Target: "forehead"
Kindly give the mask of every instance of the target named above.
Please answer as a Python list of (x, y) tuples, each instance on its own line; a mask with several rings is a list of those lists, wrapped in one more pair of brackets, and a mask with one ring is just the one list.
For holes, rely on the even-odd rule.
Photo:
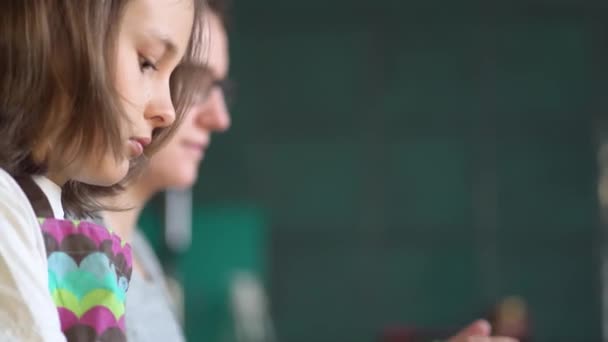
[(142, 35), (163, 41), (170, 42), (175, 46), (178, 53), (181, 54), (185, 50), (189, 40), (192, 27), (193, 13), (194, 9), (193, 0), (131, 0), (126, 4), (123, 20), (124, 29), (135, 31), (138, 35)]
[(203, 36), (203, 45), (207, 48), (203, 49), (206, 53), (205, 59), (208, 67), (215, 75), (213, 76), (220, 78), (225, 78), (228, 72), (229, 64), (228, 39), (226, 31), (219, 17), (209, 10), (204, 16), (205, 24), (205, 33)]

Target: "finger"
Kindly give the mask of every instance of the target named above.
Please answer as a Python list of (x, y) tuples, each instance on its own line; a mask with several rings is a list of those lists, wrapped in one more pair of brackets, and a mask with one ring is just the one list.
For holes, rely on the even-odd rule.
[(449, 341), (454, 342), (460, 342), (460, 340), (466, 341), (466, 338), (474, 336), (480, 337), (489, 336), (491, 332), (491, 327), (489, 323), (485, 320), (477, 320), (459, 332), (456, 336), (452, 337)]

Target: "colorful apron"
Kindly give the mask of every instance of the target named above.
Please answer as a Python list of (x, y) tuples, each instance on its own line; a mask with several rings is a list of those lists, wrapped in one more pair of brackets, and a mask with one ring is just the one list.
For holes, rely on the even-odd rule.
[(75, 221), (53, 218), (53, 212), (47, 198), (30, 176), (16, 179), (30, 201), (39, 220), (45, 244), (48, 262), (49, 289), (59, 314), (62, 330), (69, 342), (109, 342), (126, 341), (125, 326), (125, 298), (132, 272), (132, 264), (131, 247), (118, 236), (100, 225), (86, 221)]

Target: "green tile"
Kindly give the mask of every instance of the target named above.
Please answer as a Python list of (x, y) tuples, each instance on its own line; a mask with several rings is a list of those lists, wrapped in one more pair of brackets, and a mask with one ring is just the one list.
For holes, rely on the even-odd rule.
[(270, 214), (277, 223), (288, 228), (305, 229), (314, 228), (320, 221), (327, 225), (334, 224), (342, 227), (356, 224), (358, 220), (358, 214), (365, 202), (360, 199), (365, 195), (362, 190), (362, 181), (367, 168), (361, 155), (361, 145), (345, 143), (313, 143), (304, 144), (258, 144), (249, 146), (247, 154), (250, 159), (251, 173), (256, 182), (252, 185), (253, 191), (264, 204), (273, 209)]
[(507, 113), (512, 120), (525, 120), (529, 114), (543, 115), (548, 120), (554, 120), (573, 111), (579, 111), (586, 103), (592, 90), (589, 86), (593, 73), (593, 51), (592, 32), (586, 21), (573, 19), (554, 20), (549, 16), (545, 19), (502, 22), (498, 24), (495, 44), (496, 50), (495, 62), (497, 70), (494, 76), (496, 80), (496, 100), (499, 111)]
[(462, 141), (441, 139), (427, 140), (420, 139), (410, 143), (394, 144), (389, 146), (390, 160), (385, 169), (389, 183), (388, 190), (389, 201), (387, 205), (390, 210), (389, 217), (397, 222), (405, 223), (444, 226), (470, 223), (472, 219), (472, 193), (470, 168), (471, 146)]

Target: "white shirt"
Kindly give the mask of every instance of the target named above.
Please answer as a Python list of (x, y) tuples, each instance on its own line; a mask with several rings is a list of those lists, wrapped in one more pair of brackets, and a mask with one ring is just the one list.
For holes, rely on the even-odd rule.
[[(57, 309), (49, 293), (46, 251), (39, 223), (28, 199), (15, 180), (0, 168), (0, 341), (67, 341), (61, 330)], [(61, 203), (61, 188), (44, 177), (35, 177), (34, 181), (39, 185), (47, 197), (56, 217), (63, 218), (63, 209)]]

